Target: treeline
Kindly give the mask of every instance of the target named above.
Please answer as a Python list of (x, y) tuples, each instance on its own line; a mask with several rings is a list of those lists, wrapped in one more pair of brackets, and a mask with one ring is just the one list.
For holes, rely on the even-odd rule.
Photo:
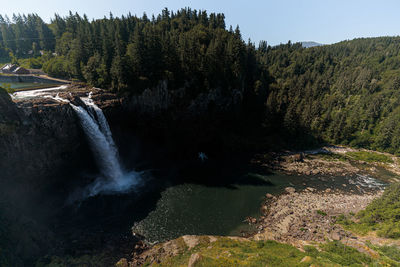
[[(283, 137), (290, 143), (304, 146), (325, 142), (370, 148), (400, 154), (400, 41), (400, 37), (390, 37), (358, 39), (320, 47), (305, 48), (300, 44), (290, 43), (272, 47), (262, 41), (257, 48), (253, 43), (243, 41), (239, 29), (226, 28), (224, 14), (214, 14), (185, 8), (173, 13), (166, 8), (156, 17), (126, 15), (119, 18), (112, 15), (100, 19), (89, 21), (87, 17), (71, 13), (65, 17), (55, 16), (50, 24), (46, 24), (36, 15), (14, 16), (12, 20), (0, 17), (1, 34), (0, 53), (15, 55), (19, 61), (32, 67), (41, 67), (52, 76), (82, 80), (92, 85), (123, 93), (140, 93), (143, 89), (157, 85), (161, 81), (168, 81), (169, 90), (186, 87), (189, 99), (215, 88), (221, 88), (227, 95), (235, 89), (242, 92), (244, 105), (248, 108), (243, 121), (254, 119), (264, 130), (263, 134)], [(39, 50), (43, 56), (35, 57)]]
[(20, 15), (21, 14), (16, 15), (14, 14), (11, 19), (7, 16), (0, 16), (0, 59), (3, 61), (11, 60), (15, 57), (26, 57), (39, 56), (43, 50), (50, 51), (55, 49), (55, 38), (53, 32), (45, 22), (36, 14)]
[(266, 103), (267, 113), (267, 121), (270, 127), (273, 125), (280, 126), (280, 130), (292, 141), (306, 143), (315, 139), (337, 144), (343, 144), (352, 146), (370, 148), (400, 154), (400, 37), (383, 37), (377, 38), (359, 39), (341, 42), (333, 45), (305, 49), (299, 44), (288, 44), (266, 49), (262, 56), (274, 81), (271, 85)]
[(193, 94), (218, 87), (228, 91), (233, 89), (246, 90), (255, 86), (261, 87), (265, 81), (262, 74), (266, 69), (258, 64), (256, 48), (252, 43), (247, 44), (242, 40), (239, 28), (226, 30), (224, 14), (208, 14), (204, 11), (192, 10), (188, 8), (174, 12), (164, 9), (161, 14), (156, 17), (148, 18), (145, 14), (140, 18), (129, 14), (116, 19), (112, 14), (107, 18), (90, 21), (85, 17), (73, 13), (64, 18), (57, 16), (52, 21), (50, 26), (56, 38), (55, 52), (57, 56), (51, 58), (43, 63), (43, 69), (51, 75), (59, 77), (72, 78), (85, 81), (94, 86), (120, 91), (139, 92), (144, 88), (150, 87), (162, 80), (167, 80), (170, 88), (177, 88), (187, 85)]

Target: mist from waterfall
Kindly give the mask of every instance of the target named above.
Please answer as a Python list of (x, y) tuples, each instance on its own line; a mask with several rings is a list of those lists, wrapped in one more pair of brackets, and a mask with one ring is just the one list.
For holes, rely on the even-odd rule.
[(123, 193), (130, 190), (140, 182), (140, 173), (133, 171), (127, 172), (122, 168), (119, 157), (117, 148), (113, 139), (111, 131), (103, 112), (93, 101), (90, 94), (88, 98), (80, 98), (85, 103), (86, 107), (77, 106), (71, 103), (70, 104), (78, 116), (81, 122), (81, 125), (88, 139), (97, 164), (100, 170), (101, 176), (81, 192), (78, 193), (79, 196), (73, 196), (74, 199), (78, 198), (94, 196), (100, 194), (108, 194)]

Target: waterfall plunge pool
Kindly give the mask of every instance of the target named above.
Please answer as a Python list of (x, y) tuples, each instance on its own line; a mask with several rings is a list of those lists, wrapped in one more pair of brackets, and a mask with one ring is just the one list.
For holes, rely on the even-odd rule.
[[(145, 219), (135, 223), (132, 229), (135, 232), (145, 236), (149, 242), (159, 242), (176, 238), (183, 235), (229, 235), (238, 236), (256, 232), (255, 227), (243, 222), (249, 215), (258, 219), (261, 215), (261, 205), (267, 193), (276, 195), (282, 193), (287, 186), (295, 187), (298, 191), (312, 186), (318, 190), (335, 189), (341, 189), (345, 191), (353, 190), (357, 192), (357, 185), (367, 190), (382, 188), (383, 184), (370, 177), (333, 177), (311, 176), (292, 176), (278, 173), (268, 174), (260, 172), (248, 172), (239, 177), (229, 186), (210, 186), (198, 184), (186, 183), (170, 187), (164, 190), (154, 209), (148, 215)], [(364, 179), (369, 179), (372, 183), (366, 183)]]
[[(159, 242), (185, 235), (239, 235), (257, 230), (242, 221), (248, 216), (259, 217), (261, 205), (267, 193), (280, 194), (288, 185), (300, 189), (310, 186), (321, 190), (336, 188), (347, 190), (354, 189), (358, 186), (367, 187), (371, 185), (368, 177), (339, 177), (293, 176), (269, 173), (258, 168), (247, 167), (247, 161), (233, 162), (225, 158), (224, 162), (214, 162), (216, 174), (201, 171), (201, 167), (188, 173), (177, 179), (166, 170), (151, 174), (142, 181), (140, 186), (131, 191), (123, 191), (123, 194), (101, 194), (105, 190), (96, 190), (86, 198), (62, 208), (52, 223), (52, 229), (63, 242), (63, 247), (69, 251), (95, 254), (110, 248), (126, 248), (131, 250), (131, 244), (122, 244), (132, 236), (131, 231), (143, 235), (149, 242)], [(98, 163), (99, 171), (110, 182), (119, 182), (118, 178), (127, 173), (119, 161), (117, 148), (113, 142), (110, 130), (102, 113), (90, 100), (90, 94), (88, 99), (82, 99), (87, 108), (72, 106), (81, 120), (82, 126)], [(13, 98), (48, 97), (50, 91), (61, 90), (63, 86), (57, 88), (14, 93)], [(218, 185), (200, 181), (209, 181), (211, 180), (222, 181)], [(64, 101), (57, 96), (50, 96), (55, 100)]]

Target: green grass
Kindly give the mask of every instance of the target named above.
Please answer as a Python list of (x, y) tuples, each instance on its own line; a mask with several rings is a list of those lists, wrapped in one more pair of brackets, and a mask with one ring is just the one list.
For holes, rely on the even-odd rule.
[(387, 188), (383, 195), (380, 198), (376, 199), (366, 207), (366, 209), (361, 211), (355, 215), (358, 219), (357, 223), (352, 220), (348, 217), (342, 215), (338, 217), (336, 222), (342, 225), (346, 229), (362, 235), (364, 235), (371, 231), (376, 231), (377, 235), (382, 237), (396, 239), (400, 239), (400, 183), (396, 183)]
[(330, 242), (320, 245), (321, 252), (317, 252), (316, 249), (309, 254), (314, 257), (320, 257), (323, 259), (339, 264), (343, 266), (360, 266), (373, 263), (375, 260), (365, 254), (361, 253), (355, 249), (347, 246), (338, 241)]
[(316, 213), (322, 216), (326, 216), (327, 214), (327, 213), (321, 210), (317, 210)]
[(353, 160), (363, 161), (373, 163), (371, 162), (386, 163), (393, 163), (393, 161), (391, 157), (387, 155), (376, 152), (368, 151), (357, 151), (353, 152), (348, 152), (344, 155), (347, 155), (345, 156)]
[[(360, 252), (337, 241), (319, 245), (318, 249), (312, 246), (305, 247), (305, 253), (290, 245), (268, 240), (266, 241), (253, 241), (233, 240), (225, 237), (221, 237), (215, 242), (203, 242), (191, 250), (183, 249), (177, 256), (168, 256), (159, 264), (155, 264), (151, 266), (187, 266), (191, 255), (197, 253), (200, 255), (200, 259), (195, 265), (196, 267), (217, 266), (223, 267), (238, 266), (277, 266), (309, 266), (311, 265), (318, 266), (382, 266), (390, 261), (387, 260), (377, 259), (372, 258), (367, 255)], [(148, 266), (151, 262), (147, 262), (144, 266)], [(305, 259), (303, 263), (301, 259)]]
[(11, 94), (15, 92), (15, 91), (12, 87), (11, 89), (11, 85), (9, 84), (3, 84), (3, 86), (0, 86), (0, 90), (4, 90), (8, 93)]
[(373, 245), (369, 242), (368, 246), (375, 251), (379, 253), (380, 257), (391, 266), (400, 266), (400, 251), (399, 247), (393, 245), (391, 246), (386, 245), (384, 246), (379, 246)]
[(376, 230), (378, 235), (383, 237), (399, 239), (400, 237), (400, 184), (396, 183), (387, 188), (383, 195), (379, 198), (375, 200), (364, 210), (358, 213), (357, 216), (360, 220), (360, 224), (363, 224), (367, 226), (372, 230)]
[(393, 163), (393, 161), (391, 157), (387, 155), (381, 153), (370, 151), (354, 151), (352, 152), (347, 152), (344, 154), (331, 153), (325, 154), (318, 154), (318, 157), (325, 160), (330, 161), (342, 161), (342, 162), (351, 160), (356, 161), (363, 161), (371, 163)]
[(359, 223), (355, 223), (350, 217), (343, 214), (342, 214), (338, 216), (336, 220), (336, 223), (341, 224), (344, 229), (363, 236), (364, 235), (365, 235), (373, 229), (367, 225)]
[(320, 153), (322, 154), (317, 154), (319, 158), (324, 159), (322, 160), (333, 161), (343, 161), (341, 162), (347, 161), (347, 159), (344, 155), (340, 154), (332, 153)]

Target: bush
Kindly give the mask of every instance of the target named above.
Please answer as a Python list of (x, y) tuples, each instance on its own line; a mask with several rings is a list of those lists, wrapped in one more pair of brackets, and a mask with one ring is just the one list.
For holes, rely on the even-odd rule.
[(317, 210), (316, 212), (318, 212), (316, 213), (322, 216), (326, 216), (327, 214), (327, 213), (321, 210)]
[(47, 73), (51, 76), (57, 77), (60, 78), (67, 78), (69, 77), (68, 66), (64, 57), (55, 57), (44, 63), (43, 67), (43, 71)]
[(8, 93), (11, 94), (15, 92), (15, 90), (11, 88), (11, 85), (9, 84), (2, 84), (4, 85), (0, 87), (0, 90), (4, 90)]
[(346, 266), (352, 266), (358, 264), (364, 265), (372, 262), (371, 258), (370, 258), (365, 254), (361, 253), (354, 248), (346, 246), (337, 240), (333, 242), (329, 242), (320, 246), (322, 247), (323, 251), (324, 256), (333, 262)]
[(377, 234), (382, 237), (393, 238), (397, 239), (400, 238), (400, 183), (396, 183), (387, 188), (383, 195), (379, 198), (375, 200), (370, 204), (369, 204), (365, 210), (359, 212), (357, 215), (360, 220), (359, 224), (369, 228), (371, 230), (377, 230)]

